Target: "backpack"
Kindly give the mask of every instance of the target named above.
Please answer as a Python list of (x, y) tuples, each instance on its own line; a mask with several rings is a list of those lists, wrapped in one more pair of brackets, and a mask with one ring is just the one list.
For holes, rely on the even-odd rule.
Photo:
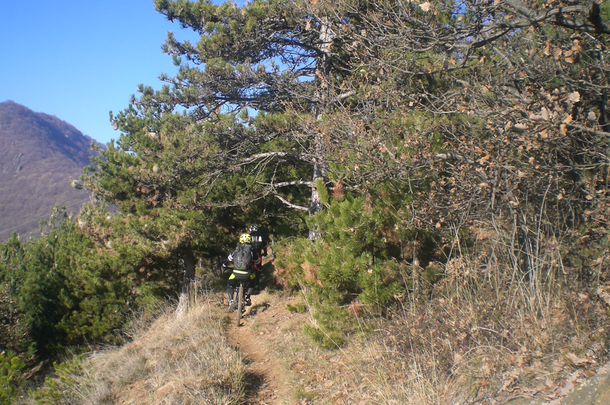
[(252, 264), (253, 258), (252, 249), (250, 244), (239, 244), (234, 254), (233, 253), (233, 258), (234, 268), (240, 270), (248, 270)]

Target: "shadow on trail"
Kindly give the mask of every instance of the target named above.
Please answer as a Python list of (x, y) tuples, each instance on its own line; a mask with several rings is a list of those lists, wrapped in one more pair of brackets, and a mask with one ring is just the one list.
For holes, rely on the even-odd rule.
[[(238, 327), (232, 322), (233, 318), (229, 316), (227, 319), (226, 328), (230, 343), (234, 350), (241, 353), (246, 370), (244, 377), (244, 399), (239, 403), (246, 404), (274, 404), (277, 398), (277, 389), (271, 364), (263, 349), (257, 341), (255, 336), (246, 325)], [(253, 309), (261, 312), (267, 309), (270, 305), (255, 305)], [(252, 312), (249, 310), (245, 317), (251, 319)]]
[(264, 304), (258, 304), (252, 305), (245, 315), (246, 317), (253, 316), (259, 313), (261, 313), (265, 311), (269, 308), (270, 308), (270, 304), (266, 303), (262, 303)]
[[(265, 374), (260, 372), (247, 372), (244, 380), (246, 388), (244, 394), (244, 404), (269, 404), (269, 397), (268, 386)], [(246, 364), (248, 364), (248, 360), (246, 359)]]

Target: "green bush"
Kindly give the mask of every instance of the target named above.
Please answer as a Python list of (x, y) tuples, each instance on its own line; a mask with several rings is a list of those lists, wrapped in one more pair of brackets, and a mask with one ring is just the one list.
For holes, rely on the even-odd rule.
[(25, 367), (25, 362), (13, 352), (2, 352), (0, 355), (0, 403), (5, 404), (11, 403), (15, 396), (16, 392), (23, 381), (22, 371)]
[(119, 256), (97, 248), (89, 236), (79, 231), (71, 221), (64, 217), (58, 220), (54, 227), (39, 239), (24, 241), (12, 237), (6, 245), (0, 245), (0, 283), (12, 306), (13, 318), (19, 317), (19, 328), (7, 328), (2, 340), (10, 343), (18, 340), (12, 335), (21, 330), (28, 340), (13, 344), (15, 350), (25, 352), (31, 346), (35, 346), (39, 353), (44, 355), (54, 350), (93, 341), (113, 341), (125, 320), (125, 315), (131, 310), (132, 284), (130, 275), (134, 267)]
[(82, 355), (77, 355), (68, 361), (61, 363), (54, 363), (55, 373), (55, 378), (46, 378), (44, 384), (35, 390), (29, 392), (29, 396), (33, 399), (36, 404), (43, 405), (49, 405), (61, 403), (79, 403), (78, 392), (88, 388), (82, 384), (88, 379), (82, 377), (86, 376), (87, 372), (84, 367)]
[(309, 219), (309, 228), (318, 230), (322, 236), (314, 241), (302, 238), (285, 242), (276, 264), (281, 270), (280, 275), (287, 286), (302, 289), (309, 297), (316, 325), (305, 325), (305, 332), (323, 346), (330, 347), (340, 346), (344, 339), (344, 334), (352, 331), (353, 316), (359, 314), (347, 308), (358, 308), (358, 312), (379, 315), (387, 308), (404, 289), (403, 279), (400, 275), (400, 266), (397, 245), (401, 237), (395, 233), (397, 217), (387, 214), (392, 208), (384, 201), (367, 197), (354, 197), (347, 195), (339, 200), (329, 200), (327, 191), (323, 190), (320, 194), (327, 208)]

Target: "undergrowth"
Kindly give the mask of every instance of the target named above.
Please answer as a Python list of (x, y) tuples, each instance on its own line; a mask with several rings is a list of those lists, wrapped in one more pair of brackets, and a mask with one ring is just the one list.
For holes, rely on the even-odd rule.
[(220, 404), (237, 403), (241, 400), (244, 390), (244, 364), (240, 355), (230, 347), (224, 335), (220, 315), (213, 316), (218, 309), (203, 296), (190, 301), (188, 312), (176, 317), (173, 304), (168, 304), (163, 312), (151, 323), (144, 321), (140, 323), (143, 329), (133, 328), (131, 341), (120, 347), (114, 347), (77, 356), (55, 366), (55, 376), (46, 379), (45, 385), (30, 393), (27, 403), (46, 404), (74, 404), (93, 403), (97, 404), (130, 403), (173, 403), (190, 404), (205, 403)]
[(593, 283), (564, 268), (558, 255), (551, 253), (528, 259), (531, 264), (529, 274), (521, 270), (510, 249), (494, 246), (489, 255), (458, 255), (439, 267), (443, 276), (424, 290), (424, 283), (419, 283), (421, 290), (409, 289), (405, 296), (395, 296), (395, 301), (381, 314), (356, 299), (348, 305), (330, 305), (316, 300), (309, 289), (301, 288), (299, 301), (291, 303), (288, 308), (294, 315), (306, 311), (307, 323), (293, 325), (309, 337), (309, 344), (293, 333), (283, 348), (273, 347), (289, 357), (294, 374), (293, 386), (299, 388), (298, 403), (383, 403), (420, 404), (475, 403), (498, 404), (511, 398), (541, 394), (552, 400), (567, 394), (565, 387), (583, 381), (609, 362), (607, 330), (610, 326), (610, 281), (602, 272)]
[[(608, 313), (610, 281), (601, 274), (596, 285), (572, 278), (551, 260), (526, 277), (520, 277), (511, 260), (496, 249), (493, 256), (459, 256), (436, 268), (443, 276), (432, 285), (418, 284), (425, 292), (411, 289), (404, 295), (397, 295), (382, 313), (355, 300), (348, 305), (325, 306), (313, 301), (311, 293), (305, 289), (264, 295), (266, 308), (283, 307), (283, 315), (265, 318), (266, 312), (258, 313), (252, 326), (269, 356), (281, 362), (283, 404), (334, 404), (338, 403), (440, 405), (457, 403), (468, 404), (500, 404), (511, 398), (542, 393), (546, 398), (555, 399), (565, 395), (566, 382), (578, 383), (609, 362), (607, 330), (610, 326)], [(123, 346), (76, 357), (56, 367), (57, 376), (31, 395), (35, 403), (119, 403), (123, 400), (141, 403), (240, 403), (244, 398), (246, 366), (239, 354), (228, 346), (222, 325), (224, 307), (211, 303), (209, 298), (201, 297), (178, 319), (169, 307), (154, 320), (137, 322), (130, 341)]]

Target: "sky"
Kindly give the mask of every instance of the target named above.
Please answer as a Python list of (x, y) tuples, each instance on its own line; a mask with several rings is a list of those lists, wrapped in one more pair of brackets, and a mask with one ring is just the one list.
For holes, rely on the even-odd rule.
[(75, 127), (83, 133), (104, 144), (121, 135), (112, 129), (109, 119), (109, 111), (118, 112), (128, 107), (130, 97), (142, 83), (159, 90), (162, 84), (157, 78), (162, 72), (172, 76), (178, 71), (169, 56), (162, 53), (161, 48), (168, 31), (173, 31), (179, 40), (197, 38), (192, 31), (182, 29), (179, 24), (168, 22), (163, 15), (155, 11), (153, 0), (93, 0), (89, 1), (59, 0), (32, 0), (28, 1), (4, 1), (0, 11), (0, 102), (11, 100), (34, 111), (53, 115)]

